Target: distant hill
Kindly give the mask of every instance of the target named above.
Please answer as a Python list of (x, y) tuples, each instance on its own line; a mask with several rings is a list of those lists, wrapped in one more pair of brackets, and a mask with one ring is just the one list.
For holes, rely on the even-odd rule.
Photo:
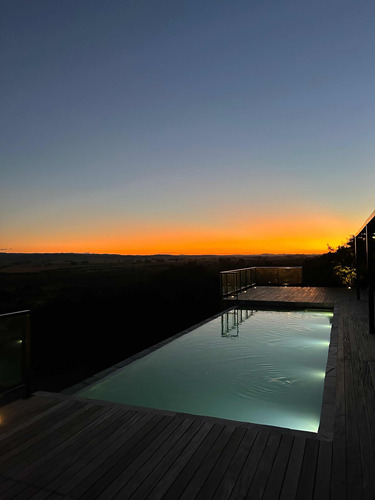
[(36, 272), (49, 270), (68, 269), (75, 267), (84, 267), (91, 269), (94, 265), (98, 268), (113, 267), (117, 266), (122, 268), (150, 266), (164, 266), (180, 264), (189, 262), (208, 263), (217, 265), (222, 269), (228, 269), (253, 266), (300, 265), (305, 261), (317, 255), (293, 254), (265, 254), (243, 255), (239, 254), (233, 255), (173, 255), (167, 254), (145, 255), (94, 254), (90, 253), (0, 253), (0, 272), (13, 273)]

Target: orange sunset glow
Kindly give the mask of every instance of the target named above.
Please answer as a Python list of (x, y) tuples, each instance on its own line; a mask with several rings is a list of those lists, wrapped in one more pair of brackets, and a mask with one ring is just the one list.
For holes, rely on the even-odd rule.
[(217, 225), (202, 224), (196, 227), (187, 224), (183, 227), (154, 224), (143, 224), (128, 226), (126, 231), (122, 230), (119, 222), (108, 227), (104, 226), (95, 229), (91, 227), (82, 229), (78, 227), (68, 229), (52, 227), (48, 230), (39, 229), (39, 231), (29, 233), (25, 245), (24, 236), (13, 235), (14, 252), (59, 252), (133, 254), (145, 255), (158, 253), (196, 255), (201, 254), (249, 254), (272, 253), (295, 253), (318, 254), (327, 252), (327, 245), (336, 246), (344, 243), (353, 226), (345, 221), (333, 218), (329, 219), (296, 217), (287, 219), (274, 217), (273, 219), (264, 219), (251, 222), (244, 220), (222, 225), (218, 221)]

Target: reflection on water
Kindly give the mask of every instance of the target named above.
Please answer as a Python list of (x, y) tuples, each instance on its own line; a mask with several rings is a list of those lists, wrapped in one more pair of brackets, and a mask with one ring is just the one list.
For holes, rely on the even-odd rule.
[(234, 309), (224, 313), (221, 317), (221, 337), (239, 337), (239, 325), (248, 319), (253, 316), (256, 311), (247, 309)]
[[(235, 308), (226, 312), (221, 315), (221, 337), (238, 337), (241, 324), (253, 316), (258, 311), (253, 309), (247, 309)], [(320, 317), (324, 317), (328, 318), (329, 323), (321, 325), (322, 324), (315, 324), (313, 328), (329, 328), (332, 326), (333, 316), (333, 312), (328, 310), (321, 310), (307, 309), (302, 312), (318, 315)], [(329, 340), (320, 344), (325, 346), (329, 345)], [(290, 314), (292, 311), (284, 311)]]

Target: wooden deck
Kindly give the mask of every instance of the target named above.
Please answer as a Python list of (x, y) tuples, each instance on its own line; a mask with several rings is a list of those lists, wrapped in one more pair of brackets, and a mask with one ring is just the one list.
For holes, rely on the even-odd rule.
[(277, 287), (268, 286), (251, 288), (244, 292), (238, 294), (238, 300), (243, 301), (261, 302), (274, 303), (287, 303), (312, 304), (320, 303), (328, 306), (332, 306), (339, 301), (351, 300), (354, 295), (353, 290), (332, 288), (314, 287)]
[(247, 300), (279, 302), (338, 303), (338, 340), (336, 390), (333, 440), (319, 438), (312, 434), (196, 416), (128, 407), (123, 405), (87, 400), (60, 394), (38, 393), (28, 400), (19, 400), (1, 409), (0, 444), (0, 499), (34, 499), (128, 499), (237, 499), (244, 498), (274, 500), (375, 499), (375, 338), (367, 334), (367, 311), (365, 301), (355, 301), (355, 292), (346, 290), (291, 288), (256, 288), (246, 294)]

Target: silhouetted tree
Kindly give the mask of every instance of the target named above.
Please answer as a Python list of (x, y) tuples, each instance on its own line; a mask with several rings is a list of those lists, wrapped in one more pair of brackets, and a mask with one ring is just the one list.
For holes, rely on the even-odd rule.
[(339, 245), (336, 249), (328, 244), (328, 252), (322, 255), (305, 261), (303, 267), (304, 284), (312, 286), (338, 286), (343, 285), (348, 286), (352, 286), (356, 277), (354, 266), (355, 255), (354, 254), (354, 237), (350, 236), (344, 245)]

